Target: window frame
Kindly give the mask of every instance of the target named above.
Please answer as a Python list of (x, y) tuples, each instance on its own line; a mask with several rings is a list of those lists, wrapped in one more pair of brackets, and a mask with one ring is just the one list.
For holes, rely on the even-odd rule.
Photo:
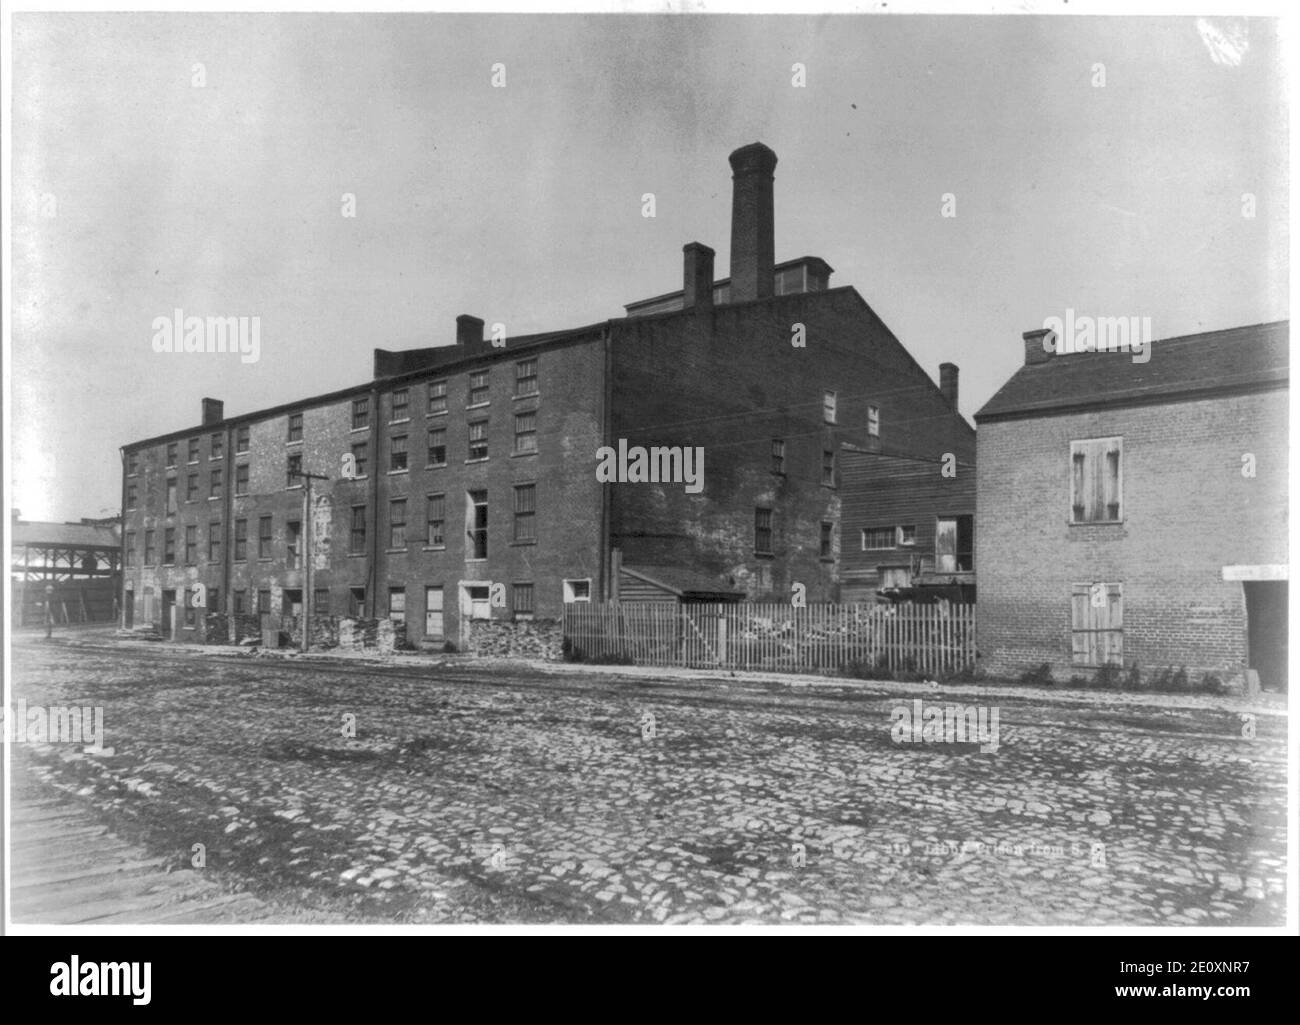
[[(1077, 439), (1071, 439), (1070, 444), (1068, 499), (1069, 503), (1067, 523), (1071, 526), (1106, 526), (1119, 525), (1125, 523), (1123, 494), (1124, 462), (1123, 435), (1112, 435)], [(1084, 467), (1083, 474), (1085, 488), (1089, 479), (1087, 466), (1089, 453), (1101, 452), (1103, 463), (1108, 458), (1112, 444), (1117, 457), (1114, 486), (1115, 503), (1106, 503), (1108, 515), (1110, 505), (1115, 505), (1116, 516), (1097, 519), (1075, 519), (1076, 508), (1083, 508), (1086, 517), (1087, 505), (1079, 506), (1076, 502), (1076, 488), (1080, 482), (1075, 471), (1076, 458), (1082, 455)], [(1102, 481), (1103, 496), (1108, 482)]]

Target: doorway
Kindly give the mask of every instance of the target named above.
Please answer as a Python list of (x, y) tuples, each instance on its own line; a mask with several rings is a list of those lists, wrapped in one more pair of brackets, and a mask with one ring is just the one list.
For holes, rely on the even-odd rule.
[(173, 608), (176, 602), (176, 590), (163, 590), (161, 597), (162, 620), (160, 630), (162, 637), (171, 639), (172, 633)]
[(462, 581), (460, 585), (459, 620), (459, 646), (462, 651), (467, 650), (471, 639), (471, 624), (473, 619), (490, 619), (490, 581)]
[(444, 631), (443, 590), (442, 586), (426, 586), (426, 614), (425, 641), (444, 643)]
[(1243, 584), (1245, 590), (1247, 625), (1248, 666), (1258, 672), (1261, 689), (1287, 691), (1287, 623), (1288, 602), (1287, 581), (1248, 581)]

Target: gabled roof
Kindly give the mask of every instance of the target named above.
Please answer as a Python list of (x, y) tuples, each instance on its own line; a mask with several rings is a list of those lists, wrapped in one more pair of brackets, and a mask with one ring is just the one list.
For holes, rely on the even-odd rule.
[(976, 423), (1068, 413), (1097, 407), (1142, 405), (1285, 387), (1289, 380), (1289, 321), (1279, 321), (1154, 341), (1149, 345), (1149, 361), (1135, 364), (1129, 352), (1089, 352), (1052, 355), (1046, 361), (1023, 365), (975, 416)]

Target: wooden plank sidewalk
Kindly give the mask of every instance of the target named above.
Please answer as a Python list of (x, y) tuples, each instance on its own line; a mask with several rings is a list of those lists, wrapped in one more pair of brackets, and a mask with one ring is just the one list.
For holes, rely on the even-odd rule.
[(69, 799), (37, 797), (12, 793), (10, 861), (12, 920), (24, 924), (233, 924), (268, 919), (272, 913), (270, 907), (250, 894), (227, 894), (216, 881), (189, 867), (166, 871), (164, 861), (113, 835), (107, 827), (92, 821)]

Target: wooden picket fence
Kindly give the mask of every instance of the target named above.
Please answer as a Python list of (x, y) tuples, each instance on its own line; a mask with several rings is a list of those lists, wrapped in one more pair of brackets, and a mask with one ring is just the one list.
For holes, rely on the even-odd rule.
[(695, 604), (609, 602), (568, 604), (564, 614), (564, 637), (570, 651), (585, 659), (631, 659), (635, 664), (648, 665), (796, 671), (835, 670), (856, 666), (934, 674), (958, 672), (975, 664), (975, 606), (970, 604), (817, 604), (799, 608), (786, 604), (741, 603)]

